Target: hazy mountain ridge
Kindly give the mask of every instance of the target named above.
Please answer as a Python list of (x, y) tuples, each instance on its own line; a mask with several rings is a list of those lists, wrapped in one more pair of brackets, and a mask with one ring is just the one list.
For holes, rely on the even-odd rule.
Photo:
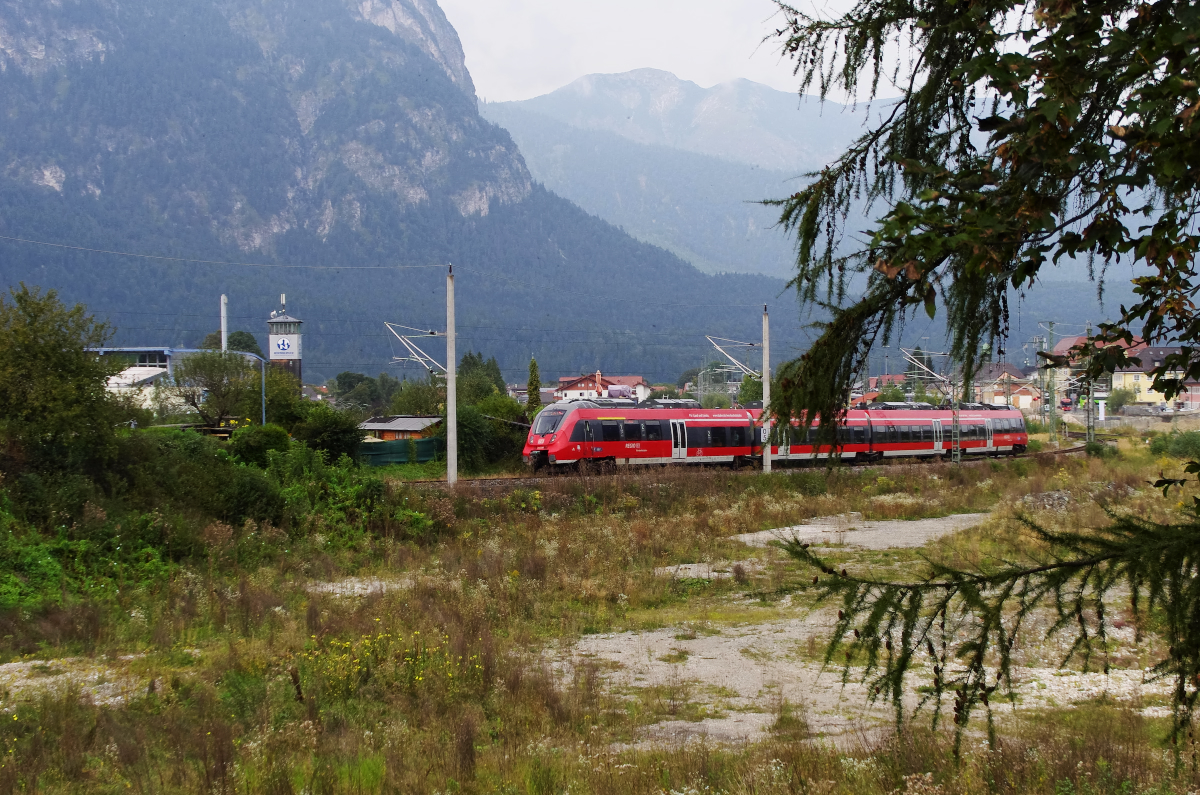
[(480, 105), (481, 115), (509, 131), (519, 147), (534, 178), (589, 211), (617, 225), (639, 239), (668, 249), (706, 272), (749, 272), (788, 278), (794, 265), (793, 238), (777, 226), (778, 209), (761, 204), (763, 200), (787, 195), (797, 187), (788, 172), (775, 171), (664, 146), (636, 143), (606, 130), (579, 129), (511, 103), (485, 103)]
[(546, 95), (516, 102), (493, 103), (501, 107), (509, 105), (535, 112), (580, 129), (608, 131), (638, 143), (664, 146), (786, 172), (791, 176), (818, 169), (836, 157), (861, 132), (868, 108), (850, 107), (781, 91), (747, 80), (733, 80), (706, 89), (661, 70), (639, 69), (622, 74), (590, 74)]

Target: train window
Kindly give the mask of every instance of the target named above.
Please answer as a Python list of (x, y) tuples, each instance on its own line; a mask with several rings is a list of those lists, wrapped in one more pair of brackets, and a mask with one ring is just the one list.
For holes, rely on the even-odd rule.
[(642, 438), (641, 423), (637, 422), (630, 422), (626, 421), (624, 429), (624, 433), (625, 441), (640, 441)]
[(812, 445), (817, 444), (820, 438), (820, 426), (810, 426), (807, 430), (807, 444)]
[(846, 426), (839, 426), (837, 436), (839, 444), (848, 444), (851, 440), (851, 430)]
[(888, 441), (887, 426), (883, 425), (873, 425), (872, 430), (873, 441), (876, 443), (885, 443)]
[(572, 442), (580, 442), (584, 441), (584, 430), (586, 425), (586, 421), (581, 420), (576, 422), (572, 429), (570, 440)]
[(921, 431), (923, 441), (932, 442), (934, 441), (933, 425), (924, 425)]
[(730, 446), (735, 447), (744, 447), (748, 445), (747, 438), (747, 428), (743, 426), (737, 426), (730, 429)]
[(648, 441), (659, 441), (663, 439), (662, 426), (660, 421), (649, 421), (644, 424), (645, 432), (645, 439)]
[(1026, 428), (1025, 430), (1024, 419), (1020, 418), (1013, 421), (1017, 426), (1016, 428), (1017, 432), (1025, 433)]
[(865, 426), (854, 426), (852, 429), (854, 442), (858, 444), (865, 444), (867, 441), (867, 434), (868, 428)]
[(728, 435), (726, 427), (714, 427), (709, 429), (710, 433), (710, 444), (714, 447), (728, 447), (727, 440)]
[(614, 442), (621, 441), (621, 423), (614, 421), (604, 421), (602, 425), (603, 433), (603, 441), (608, 442)]
[(545, 410), (538, 414), (534, 421), (532, 430), (535, 435), (543, 435), (552, 433), (557, 430), (560, 420), (564, 417), (567, 412), (563, 410), (559, 409), (557, 410)]
[(910, 442), (911, 440), (910, 428), (906, 424), (901, 426), (897, 426), (898, 437), (897, 441), (902, 442)]
[(688, 426), (686, 432), (687, 446), (691, 448), (709, 447), (709, 429)]

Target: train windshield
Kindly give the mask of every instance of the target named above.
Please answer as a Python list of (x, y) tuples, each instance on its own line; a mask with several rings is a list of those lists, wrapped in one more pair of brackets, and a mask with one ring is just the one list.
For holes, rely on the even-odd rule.
[(557, 430), (562, 419), (567, 412), (563, 410), (544, 410), (537, 415), (533, 425), (533, 433), (536, 435), (543, 435), (552, 433)]

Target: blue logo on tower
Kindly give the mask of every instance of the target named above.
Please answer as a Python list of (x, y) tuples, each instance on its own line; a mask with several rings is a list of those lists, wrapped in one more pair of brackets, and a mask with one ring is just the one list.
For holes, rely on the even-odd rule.
[(286, 353), (290, 351), (292, 347), (290, 341), (286, 338), (280, 338), (276, 343), (276, 350), (281, 353)]

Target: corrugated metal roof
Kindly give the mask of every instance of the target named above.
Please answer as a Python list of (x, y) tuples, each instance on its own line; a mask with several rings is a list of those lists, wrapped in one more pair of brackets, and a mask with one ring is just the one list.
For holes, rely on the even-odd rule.
[(422, 431), (442, 421), (441, 416), (404, 416), (389, 416), (373, 417), (360, 424), (359, 428), (363, 430), (373, 430), (406, 431), (411, 432)]
[(167, 368), (154, 366), (136, 366), (127, 368), (120, 373), (109, 378), (107, 384), (109, 389), (125, 389), (149, 384), (158, 379), (167, 375)]

